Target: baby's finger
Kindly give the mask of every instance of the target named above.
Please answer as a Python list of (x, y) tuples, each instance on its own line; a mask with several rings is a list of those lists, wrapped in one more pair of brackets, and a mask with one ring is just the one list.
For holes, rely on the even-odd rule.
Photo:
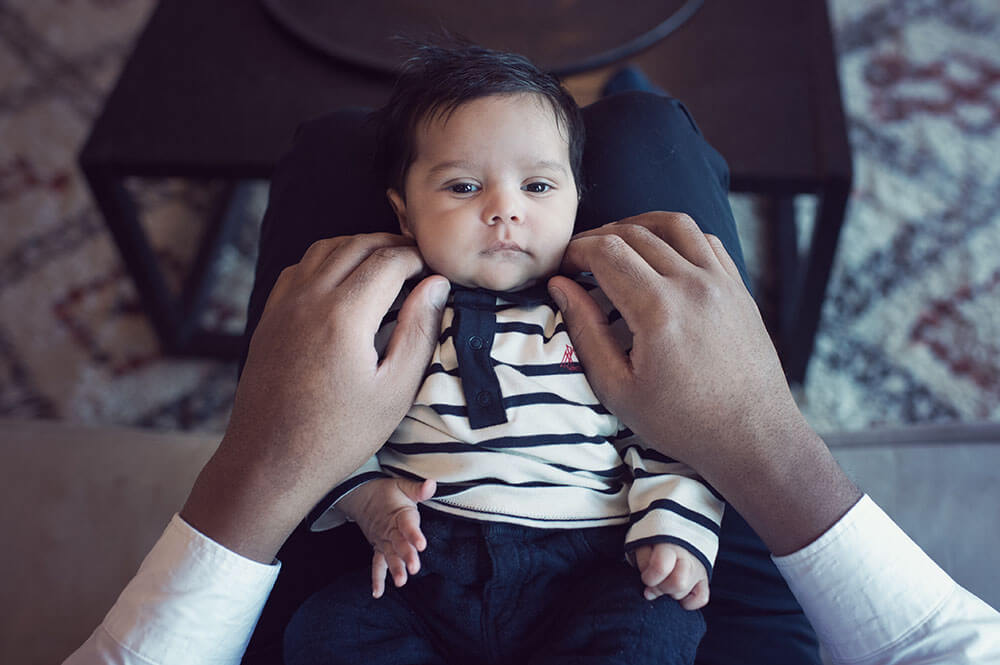
[(675, 569), (678, 559), (676, 553), (673, 549), (664, 547), (654, 547), (648, 560), (645, 566), (641, 568), (641, 578), (644, 584), (651, 588), (656, 588), (660, 587), (663, 592), (661, 585)]
[(374, 598), (378, 598), (382, 597), (385, 587), (385, 580), (388, 570), (388, 565), (384, 555), (380, 552), (376, 551), (373, 556), (372, 565), (372, 594)]
[(699, 580), (693, 589), (685, 598), (680, 601), (681, 606), (686, 610), (697, 610), (707, 605), (710, 596), (708, 584), (705, 580)]
[(393, 548), (395, 555), (401, 559), (410, 573), (415, 573), (419, 568), (419, 557), (416, 549), (407, 538), (401, 529), (395, 528), (391, 534)]
[(689, 595), (695, 586), (698, 580), (697, 572), (688, 559), (684, 558), (677, 558), (672, 571), (668, 577), (662, 582), (658, 586), (661, 591), (678, 601), (682, 600)]
[(418, 551), (423, 551), (426, 547), (426, 540), (420, 528), (420, 520), (418, 511), (413, 511), (401, 516), (398, 522), (398, 527), (404, 538)]
[(394, 584), (398, 588), (404, 586), (408, 578), (405, 562), (398, 556), (391, 554), (386, 556), (388, 562), (389, 570), (392, 576)]

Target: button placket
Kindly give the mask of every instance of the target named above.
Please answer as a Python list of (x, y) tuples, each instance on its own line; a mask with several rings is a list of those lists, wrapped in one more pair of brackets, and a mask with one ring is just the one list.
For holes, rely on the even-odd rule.
[(508, 422), (498, 380), (489, 354), (496, 328), (496, 297), (483, 291), (456, 291), (454, 302), (456, 324), (454, 338), (459, 364), (459, 371), (470, 427), (477, 429)]

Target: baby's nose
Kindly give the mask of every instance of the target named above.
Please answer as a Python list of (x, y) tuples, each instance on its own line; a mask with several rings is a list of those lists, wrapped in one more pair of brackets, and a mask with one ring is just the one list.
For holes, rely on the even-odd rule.
[(489, 225), (495, 225), (499, 223), (505, 222), (512, 223), (520, 223), (521, 219), (517, 214), (501, 215), (503, 214), (496, 214), (491, 217), (489, 221)]
[(518, 201), (517, 196), (507, 192), (498, 191), (490, 198), (488, 206), (484, 212), (487, 223), (491, 226), (501, 223), (520, 223), (522, 220), (522, 213), (518, 206)]

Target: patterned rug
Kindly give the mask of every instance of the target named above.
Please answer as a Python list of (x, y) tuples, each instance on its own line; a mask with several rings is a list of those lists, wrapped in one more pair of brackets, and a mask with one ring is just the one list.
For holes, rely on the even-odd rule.
[[(855, 185), (807, 380), (797, 395), (810, 420), (822, 430), (940, 421), (1000, 420), (1000, 129), (1000, 9), (994, 0), (831, 0), (855, 165)], [(154, 7), (153, 0), (0, 0), (0, 349), (0, 416), (211, 431), (224, 429), (236, 384), (233, 363), (164, 358), (76, 164), (76, 155), (137, 34)], [(147, 180), (131, 184), (142, 205), (144, 224), (175, 289), (180, 287), (219, 187), (184, 182)], [(215, 326), (239, 332), (252, 279), (256, 226), (266, 202), (266, 185), (259, 185), (240, 238), (222, 255), (222, 275), (206, 317)], [(734, 207), (753, 260), (754, 201), (734, 196)], [(766, 279), (767, 269), (758, 261), (752, 269)]]

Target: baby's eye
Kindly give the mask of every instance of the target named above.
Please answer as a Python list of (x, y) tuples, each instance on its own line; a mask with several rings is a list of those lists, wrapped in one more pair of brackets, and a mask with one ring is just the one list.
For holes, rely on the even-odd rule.
[(545, 193), (552, 189), (552, 187), (550, 184), (542, 182), (532, 182), (524, 186), (524, 189), (532, 193)]
[(461, 194), (468, 194), (476, 192), (479, 188), (476, 184), (467, 182), (451, 184), (448, 188), (452, 193)]

